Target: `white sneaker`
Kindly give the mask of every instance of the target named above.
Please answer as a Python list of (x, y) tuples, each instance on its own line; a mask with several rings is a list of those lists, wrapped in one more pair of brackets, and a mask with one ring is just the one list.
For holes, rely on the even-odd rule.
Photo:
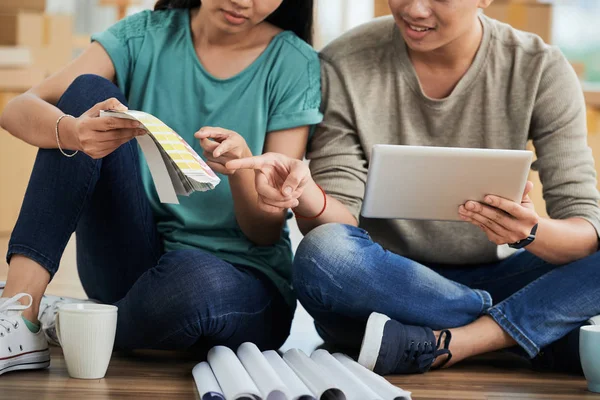
[(67, 297), (62, 297), (44, 294), (40, 303), (40, 309), (38, 318), (47, 340), (51, 345), (60, 346), (60, 345), (56, 331), (56, 316), (59, 309), (62, 305), (72, 303), (90, 303), (94, 304), (96, 302), (89, 300), (85, 300)]
[[(22, 293), (10, 298), (4, 298), (0, 299), (0, 375), (10, 371), (47, 368), (50, 364), (50, 353), (45, 335), (41, 329), (36, 333), (32, 333), (26, 325), (22, 317), (22, 311), (30, 307), (32, 302), (32, 297), (28, 294)], [(27, 296), (29, 299), (29, 305), (22, 305), (19, 300)]]
[[(38, 318), (40, 322), (43, 331), (49, 344), (56, 346), (60, 346), (55, 327), (56, 315), (60, 306), (64, 304), (73, 303), (96, 303), (90, 300), (85, 300), (67, 297), (61, 297), (53, 295), (44, 294), (41, 300)], [(0, 281), (0, 296), (1, 296), (6, 283), (5, 281)]]

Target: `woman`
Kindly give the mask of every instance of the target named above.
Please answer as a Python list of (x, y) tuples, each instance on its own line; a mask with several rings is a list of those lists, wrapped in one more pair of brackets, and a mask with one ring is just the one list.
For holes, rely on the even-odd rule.
[[(154, 10), (133, 15), (92, 38), (93, 43), (79, 58), (8, 105), (0, 122), (9, 133), (40, 148), (18, 221), (11, 238), (7, 257), (10, 267), (0, 311), (0, 360), (11, 357), (0, 366), (0, 370), (42, 368), (49, 363), (47, 344), (36, 323), (40, 299), (57, 268), (64, 248), (71, 234), (76, 231), (79, 276), (89, 298), (118, 306), (117, 348), (205, 349), (217, 344), (234, 347), (247, 340), (263, 348), (279, 348), (288, 335), (295, 302), (290, 285), (291, 253), (284, 212), (260, 209), (253, 171), (229, 172), (223, 165), (228, 161), (264, 152), (279, 152), (297, 160), (303, 156), (310, 125), (320, 122), (320, 77), (318, 59), (311, 46), (312, 0), (234, 0), (158, 1)], [(129, 108), (152, 113), (175, 130), (199, 152), (203, 151), (209, 165), (224, 177), (215, 190), (180, 198), (181, 205), (160, 204), (147, 167), (132, 138), (145, 133), (132, 121), (99, 116), (100, 110)], [(24, 322), (16, 315), (21, 309)]]
[[(294, 260), (294, 287), (302, 304), (314, 316), (320, 336), (333, 343), (360, 350), (359, 362), (381, 374), (426, 372), (431, 368), (447, 367), (477, 354), (512, 347), (538, 365), (580, 371), (577, 330), (600, 311), (598, 234), (600, 230), (600, 212), (594, 160), (586, 142), (585, 105), (580, 84), (571, 66), (557, 48), (545, 44), (540, 38), (480, 15), (479, 9), (487, 7), (492, 0), (389, 0), (393, 17), (380, 19), (348, 33), (327, 47), (321, 54), (325, 117), (310, 144), (311, 174), (301, 162), (283, 156), (261, 155), (254, 159), (230, 161), (229, 168), (258, 167), (268, 176), (273, 165), (282, 175), (284, 166), (293, 194), (287, 197), (277, 185), (258, 188), (271, 202), (298, 199), (297, 213), (312, 219), (299, 222), (305, 235)], [(540, 172), (549, 218), (541, 218), (527, 194), (533, 186), (529, 182), (519, 203), (487, 195), (483, 203), (469, 201), (455, 210), (463, 222), (389, 220), (360, 218), (371, 146), (377, 143), (461, 147), (523, 149), (531, 138), (536, 149), (535, 167)]]

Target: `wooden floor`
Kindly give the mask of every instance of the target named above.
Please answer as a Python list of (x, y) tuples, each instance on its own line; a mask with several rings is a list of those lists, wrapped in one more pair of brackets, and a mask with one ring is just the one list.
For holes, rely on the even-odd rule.
[[(53, 348), (51, 366), (48, 370), (10, 373), (0, 376), (0, 399), (66, 399), (199, 399), (190, 371), (197, 361), (182, 353), (148, 351), (131, 354), (115, 353), (105, 379), (89, 381), (72, 379), (68, 377), (65, 363), (60, 348)], [(600, 395), (587, 392), (584, 378), (557, 374), (543, 374), (530, 371), (522, 361), (507, 355), (495, 355), (477, 358), (456, 366), (449, 370), (431, 372), (423, 375), (388, 377), (391, 382), (413, 393), (413, 400), (455, 399), (459, 400), (478, 399), (537, 399), (541, 400), (568, 399), (600, 399)], [(68, 246), (61, 264), (61, 269), (48, 289), (50, 293), (81, 298), (84, 294), (79, 283), (75, 267), (74, 247), (72, 241)], [(291, 337), (284, 346), (284, 350), (292, 347), (299, 348), (308, 353), (320, 343), (306, 313), (301, 308), (295, 319)], [(5, 278), (7, 270), (3, 259), (7, 246), (7, 239), (0, 237), (0, 281)]]
[[(168, 352), (142, 352), (132, 355), (115, 353), (105, 379), (88, 381), (68, 378), (65, 362), (59, 348), (53, 348), (51, 366), (48, 370), (10, 373), (0, 377), (0, 399), (32, 399), (199, 399), (191, 373), (195, 361), (183, 354)], [(600, 395), (587, 392), (583, 378), (554, 374), (536, 374), (516, 364), (511, 360), (495, 356), (491, 361), (489, 357), (477, 359), (445, 371), (437, 371), (422, 375), (390, 377), (391, 382), (413, 393), (413, 400), (460, 399), (538, 399), (542, 400), (561, 399), (599, 399)]]

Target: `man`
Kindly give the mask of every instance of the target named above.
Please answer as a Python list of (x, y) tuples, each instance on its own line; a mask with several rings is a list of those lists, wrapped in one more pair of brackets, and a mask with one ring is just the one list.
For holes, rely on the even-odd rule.
[[(593, 157), (586, 143), (585, 106), (579, 81), (559, 49), (547, 45), (539, 38), (488, 18), (480, 14), (493, 0), (389, 0), (393, 17), (378, 19), (352, 31), (335, 41), (322, 52), (324, 120), (315, 133), (308, 155), (312, 175), (298, 162), (273, 154), (227, 164), (229, 168), (254, 167), (271, 179), (257, 179), (257, 191), (269, 207), (292, 205), (306, 236), (297, 251), (294, 267), (294, 285), (301, 302), (314, 318), (318, 331), (325, 340), (347, 347), (360, 347), (359, 363), (381, 374), (425, 372), (432, 368), (445, 367), (477, 354), (511, 347), (538, 362), (565, 369), (579, 369), (576, 340), (579, 328), (600, 311), (598, 233), (600, 229), (600, 213)], [(484, 204), (470, 201), (456, 209), (464, 222), (379, 220), (360, 218), (371, 146), (378, 143), (483, 148), (523, 149), (531, 138), (538, 154), (533, 168), (539, 171), (550, 218), (540, 218), (529, 198), (532, 183), (528, 183), (521, 204), (488, 195)]]

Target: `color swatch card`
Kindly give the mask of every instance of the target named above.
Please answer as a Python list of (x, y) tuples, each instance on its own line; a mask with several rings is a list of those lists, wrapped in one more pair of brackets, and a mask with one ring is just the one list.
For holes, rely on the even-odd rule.
[(191, 147), (188, 143), (162, 121), (150, 114), (139, 111), (127, 110), (129, 111), (101, 111), (100, 116), (107, 116), (137, 120), (143, 125), (148, 134), (136, 138), (143, 152), (147, 162), (161, 202), (179, 204), (177, 195), (189, 196), (192, 192), (212, 190), (219, 184), (220, 180), (210, 168)]

